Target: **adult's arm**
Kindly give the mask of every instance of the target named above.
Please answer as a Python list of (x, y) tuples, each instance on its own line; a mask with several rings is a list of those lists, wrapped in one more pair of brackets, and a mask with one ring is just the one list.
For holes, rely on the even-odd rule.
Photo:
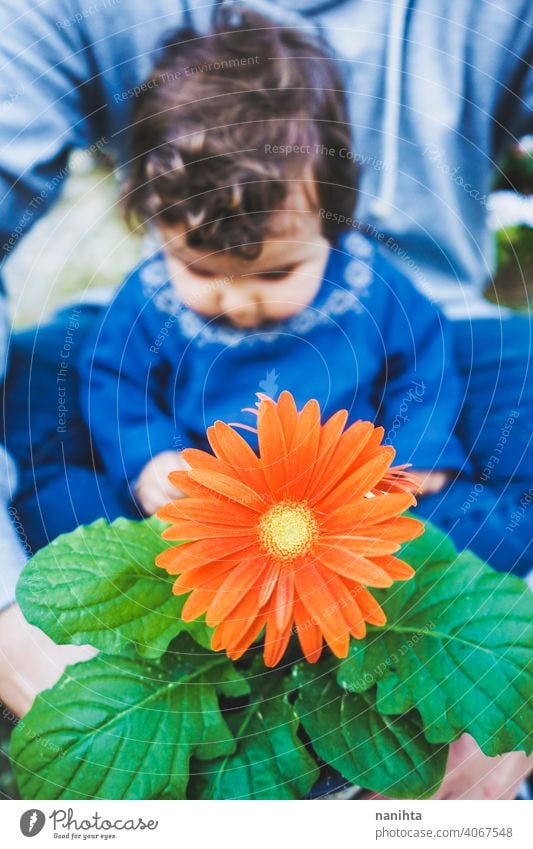
[(137, 90), (153, 59), (153, 52), (167, 30), (185, 23), (180, 0), (129, 0), (127, 6), (117, 1), (88, 5), (81, 0), (2, 0), (0, 13), (0, 261), (13, 251), (24, 235), (49, 208), (60, 192), (68, 175), (68, 154), (75, 148), (107, 149), (123, 163), (126, 158), (126, 132)]
[[(81, 0), (4, 0), (0, 5), (0, 266), (18, 246), (24, 236), (59, 196), (68, 176), (69, 155), (76, 148), (111, 151), (122, 163), (126, 158), (126, 131), (138, 86), (147, 72), (155, 48), (165, 31), (183, 23), (182, 3), (177, 0), (129, 0), (127, 6), (117, 1), (89, 5)], [(13, 587), (25, 557), (6, 509), (13, 488), (7, 477), (6, 462), (0, 465), (0, 522), (3, 527), (0, 584), (0, 611), (13, 599)], [(0, 382), (5, 370), (9, 333), (9, 315), (0, 275)]]
[(68, 4), (47, 2), (35, 4), (28, 0), (4, 0), (0, 7), (0, 61), (1, 65), (0, 128), (0, 244), (1, 258), (5, 259), (17, 246), (23, 236), (47, 210), (59, 193), (68, 173), (67, 164), (69, 152), (76, 147), (89, 147), (96, 132), (96, 117), (103, 107), (91, 93), (90, 49), (84, 45), (82, 27), (62, 27), (59, 23)]

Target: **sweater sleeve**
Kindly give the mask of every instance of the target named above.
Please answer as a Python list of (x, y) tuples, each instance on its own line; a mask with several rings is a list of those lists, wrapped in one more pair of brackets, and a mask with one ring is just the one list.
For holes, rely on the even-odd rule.
[(185, 443), (175, 424), (173, 412), (169, 404), (169, 382), (173, 380), (172, 364), (163, 352), (162, 339), (172, 348), (173, 362), (180, 360), (176, 342), (175, 323), (171, 314), (157, 309), (152, 300), (145, 298), (140, 283), (141, 267), (127, 279), (106, 310), (102, 320), (82, 355), (80, 365), (81, 387), (81, 406), (95, 447), (111, 477), (118, 483), (133, 483), (150, 458), (166, 450), (180, 450)]
[(399, 272), (379, 255), (376, 261), (377, 284), (385, 292), (383, 304), (383, 344), (385, 348), (385, 365), (377, 386), (378, 421), (385, 427), (385, 438), (396, 450), (396, 463), (410, 463), (418, 469), (461, 469), (465, 461), (465, 454), (459, 440), (454, 432), (463, 400), (463, 387), (454, 359), (451, 328), (443, 314)]

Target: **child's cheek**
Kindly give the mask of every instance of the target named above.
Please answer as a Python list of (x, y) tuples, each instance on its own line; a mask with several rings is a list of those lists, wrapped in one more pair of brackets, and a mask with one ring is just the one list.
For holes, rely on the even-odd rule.
[(268, 306), (269, 318), (281, 320), (296, 315), (306, 308), (316, 295), (320, 287), (320, 279), (308, 279), (302, 275), (285, 284), (279, 284), (270, 289), (269, 296), (264, 299)]
[(213, 302), (213, 294), (209, 288), (188, 277), (185, 273), (174, 273), (172, 277), (172, 285), (180, 301), (185, 307), (201, 313), (208, 314), (212, 312)]
[(185, 306), (195, 311), (204, 315), (212, 315), (218, 312), (216, 300), (217, 301), (216, 293), (210, 287), (203, 285), (189, 286), (182, 297), (183, 302)]

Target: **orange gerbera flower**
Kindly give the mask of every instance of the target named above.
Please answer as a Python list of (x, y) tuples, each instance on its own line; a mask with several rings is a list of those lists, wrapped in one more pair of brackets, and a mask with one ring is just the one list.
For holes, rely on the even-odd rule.
[(172, 590), (178, 595), (190, 593), (181, 613), (186, 622), (205, 614), (208, 625), (215, 627), (211, 648), (225, 651), (231, 659), (240, 658), (265, 627), (264, 657), (267, 667), (280, 662), (294, 628), (307, 661), (317, 662), (325, 640), (337, 657), (347, 656), (350, 636), (365, 637), (365, 622), (383, 626), (387, 618), (367, 587), (389, 587), (394, 581), (411, 578), (414, 569), (395, 556), (402, 542), (418, 537), (425, 529), (421, 521), (398, 515), (416, 502), (411, 490), (418, 487), (417, 479), (402, 467), (391, 468), (395, 449), (382, 445), (383, 429), (361, 420), (346, 429), (347, 411), (339, 411), (322, 426), (318, 402), (310, 400), (299, 414), (291, 393), (282, 392), (277, 403), (262, 395), (257, 411), (258, 456), (234, 428), (218, 420), (206, 433), (215, 456), (192, 448), (182, 453), (192, 469), (171, 473), (170, 480), (189, 497), (170, 502), (156, 514), (173, 525), (162, 533), (166, 539), (190, 541), (163, 551), (156, 563), (178, 577)]

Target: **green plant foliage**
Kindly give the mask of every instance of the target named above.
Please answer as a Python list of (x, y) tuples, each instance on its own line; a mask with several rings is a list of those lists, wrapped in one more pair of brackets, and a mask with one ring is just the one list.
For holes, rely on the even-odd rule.
[(175, 799), (192, 798), (237, 799), (306, 798), (325, 761), (348, 781), (395, 798), (426, 798), (436, 791), (444, 774), (448, 744), (468, 731), (489, 756), (530, 747), (531, 709), (533, 603), (527, 585), (518, 578), (498, 573), (467, 552), (459, 555), (446, 536), (428, 524), (425, 535), (403, 547), (402, 557), (416, 568), (416, 578), (373, 592), (388, 616), (385, 628), (369, 627), (366, 639), (352, 642), (349, 658), (339, 662), (326, 647), (320, 664), (303, 664), (296, 644), (288, 651), (286, 666), (267, 671), (260, 656), (250, 663), (251, 652), (236, 664), (209, 648), (210, 631), (204, 623), (186, 624), (180, 618), (183, 600), (172, 595), (172, 578), (153, 564), (156, 556), (167, 544), (159, 538), (162, 525), (159, 521), (132, 522), (120, 519), (110, 525), (102, 520), (62, 537), (37, 554), (25, 568), (18, 589), (18, 599), (28, 620), (59, 642), (90, 643), (104, 652), (92, 660), (69, 668), (55, 687), (40, 695), (13, 735), (11, 755), (23, 799)]
[(533, 600), (527, 585), (518, 578), (494, 571), (469, 552), (460, 553), (450, 562), (426, 559), (427, 548), (425, 536), (407, 545), (405, 556), (417, 569), (415, 578), (387, 592), (375, 592), (387, 615), (388, 621), (384, 629), (371, 628), (365, 641), (353, 642), (349, 659), (341, 664), (338, 675), (339, 683), (348, 690), (361, 693), (377, 685), (377, 706), (382, 715), (401, 714), (416, 706), (421, 715), (427, 739), (435, 743), (451, 742), (464, 732), (471, 733), (486, 754), (495, 755), (516, 749), (531, 751), (533, 719), (531, 708), (532, 687), (531, 664), (533, 644)]
[(119, 518), (111, 524), (102, 519), (59, 537), (35, 555), (25, 568), (17, 586), (17, 600), (27, 620), (41, 628), (55, 643), (89, 644), (108, 653), (120, 651), (129, 642), (134, 642), (141, 655), (153, 658), (160, 656), (175, 636), (185, 630), (206, 649), (210, 646), (211, 631), (203, 622), (185, 623), (180, 618), (185, 598), (172, 595), (173, 577), (154, 565), (155, 557), (170, 544), (161, 539), (161, 530), (166, 526), (155, 518), (139, 522)]
[[(421, 536), (402, 546), (400, 556), (416, 570), (428, 563), (448, 563), (454, 561), (457, 556), (457, 550), (450, 538), (431, 523), (425, 521), (425, 530)], [(395, 585), (396, 588), (400, 586), (404, 587), (412, 585), (412, 579), (405, 583)], [(413, 513), (409, 512), (406, 514), (415, 517)]]
[(436, 791), (444, 775), (448, 747), (434, 745), (425, 738), (417, 711), (412, 711), (400, 716), (389, 717), (380, 714), (376, 707), (374, 691), (348, 693), (340, 688), (335, 679), (336, 664), (327, 661), (312, 669), (303, 671), (299, 693), (296, 704), (302, 724), (317, 754), (336, 769), (350, 782), (382, 794), (399, 798), (426, 798)]
[(237, 750), (213, 763), (204, 764), (203, 775), (206, 783), (201, 796), (207, 799), (293, 799), (304, 798), (318, 778), (319, 772), (317, 765), (298, 737), (299, 718), (295, 707), (290, 703), (284, 682), (277, 671), (260, 672), (256, 663), (257, 672), (252, 675), (252, 698), (249, 704), (230, 721), (237, 741)]
[(189, 641), (180, 641), (180, 653), (167, 656), (163, 662), (155, 663), (137, 657), (100, 655), (92, 660), (69, 667), (55, 688), (39, 695), (30, 712), (13, 734), (11, 754), (23, 797), (35, 799), (130, 799), (185, 798), (191, 757), (211, 759), (230, 754), (236, 750), (235, 740), (221, 713), (218, 700), (220, 694), (233, 697), (246, 694), (249, 686), (223, 654), (197, 654), (198, 647)]

